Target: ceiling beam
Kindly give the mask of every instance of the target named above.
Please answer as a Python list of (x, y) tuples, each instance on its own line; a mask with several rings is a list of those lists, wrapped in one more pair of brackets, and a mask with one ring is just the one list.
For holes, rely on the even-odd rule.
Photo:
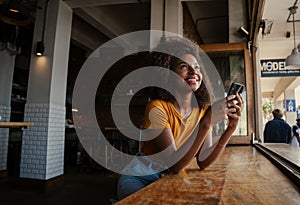
[(300, 78), (298, 77), (294, 77), (294, 81), (287, 87), (287, 90), (292, 90), (297, 88), (300, 84)]
[(74, 15), (73, 19), (72, 28), (71, 38), (76, 42), (81, 45), (81, 47), (88, 51), (93, 51), (98, 48), (98, 47), (104, 43), (109, 40), (109, 39), (96, 29), (85, 22), (75, 15)]
[[(109, 39), (113, 39), (123, 34), (128, 33), (126, 25), (123, 25), (119, 20), (119, 19), (114, 18), (114, 15), (110, 16), (110, 11), (102, 7), (90, 7), (88, 8), (84, 8), (74, 9), (74, 13), (90, 24)], [(129, 48), (133, 45), (130, 45), (121, 38), (119, 38), (113, 42), (116, 43), (120, 46)]]
[(83, 9), (75, 9), (74, 12), (77, 15), (94, 27), (99, 31), (109, 38), (110, 39), (114, 38), (118, 35), (109, 29), (104, 25), (95, 17), (89, 12), (87, 10)]
[(85, 7), (100, 6), (114, 5), (123, 4), (138, 3), (141, 1), (137, 0), (63, 0), (72, 8), (81, 8)]
[(295, 77), (282, 77), (277, 84), (274, 90), (274, 94), (273, 94), (275, 102), (278, 98), (280, 98), (282, 94), (284, 94), (285, 89), (286, 90), (290, 90), (295, 89), (299, 84), (300, 86), (300, 80)]
[(270, 92), (262, 92), (262, 98), (273, 98), (274, 94), (272, 91), (268, 91)]

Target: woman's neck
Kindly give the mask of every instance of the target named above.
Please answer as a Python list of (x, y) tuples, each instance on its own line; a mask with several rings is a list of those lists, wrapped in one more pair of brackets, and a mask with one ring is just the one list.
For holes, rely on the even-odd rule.
[(189, 96), (188, 94), (184, 96), (183, 95), (179, 96), (176, 96), (176, 101), (174, 103), (175, 107), (177, 108), (181, 115), (184, 119), (188, 117), (191, 114), (192, 110), (191, 101), (192, 97), (191, 93)]
[(194, 93), (188, 93), (184, 95), (181, 94), (181, 95), (176, 94), (178, 95), (175, 94), (176, 100), (176, 105), (177, 103), (178, 108), (186, 110), (191, 108), (192, 94)]

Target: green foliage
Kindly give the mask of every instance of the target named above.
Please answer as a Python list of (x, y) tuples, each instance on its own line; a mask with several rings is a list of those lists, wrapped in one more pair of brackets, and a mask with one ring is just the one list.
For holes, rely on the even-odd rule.
[(273, 100), (270, 99), (267, 103), (266, 101), (262, 106), (262, 110), (265, 117), (266, 116), (270, 114), (271, 114), (272, 110), (274, 105)]

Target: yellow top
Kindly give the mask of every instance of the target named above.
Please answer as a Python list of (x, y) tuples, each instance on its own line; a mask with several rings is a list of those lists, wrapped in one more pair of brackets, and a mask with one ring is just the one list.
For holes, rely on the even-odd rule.
[(185, 119), (183, 119), (180, 113), (171, 102), (167, 102), (162, 100), (152, 100), (147, 106), (145, 112), (145, 120), (142, 128), (155, 129), (159, 129), (170, 128), (173, 134), (175, 142), (177, 148), (181, 146), (189, 137), (193, 132), (197, 126), (200, 120), (204, 115), (206, 110), (201, 108), (201, 110), (197, 107), (193, 108), (191, 114)]

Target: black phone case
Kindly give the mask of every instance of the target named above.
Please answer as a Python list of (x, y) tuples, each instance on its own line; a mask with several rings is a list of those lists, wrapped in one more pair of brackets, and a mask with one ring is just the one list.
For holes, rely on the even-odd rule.
[(242, 93), (244, 89), (244, 85), (239, 83), (232, 83), (228, 92), (227, 96), (237, 94), (235, 93), (240, 93), (240, 94)]

